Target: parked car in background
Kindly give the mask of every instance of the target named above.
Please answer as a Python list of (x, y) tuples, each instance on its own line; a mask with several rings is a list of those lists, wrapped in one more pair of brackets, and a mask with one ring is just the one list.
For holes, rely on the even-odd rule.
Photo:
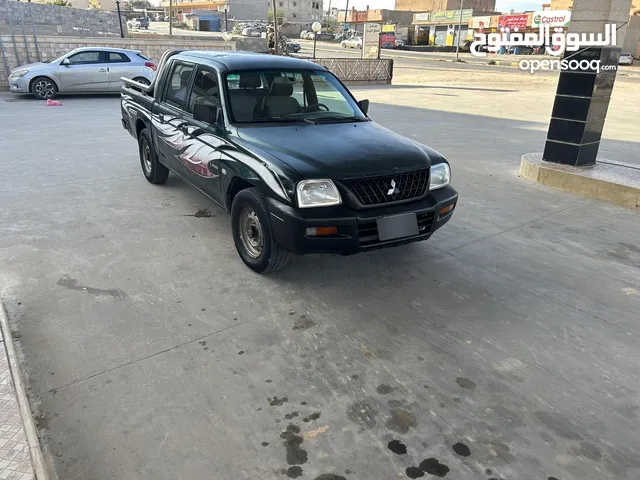
[(618, 61), (619, 65), (632, 65), (634, 61), (634, 58), (632, 54), (624, 52), (620, 54), (619, 63)]
[(260, 37), (262, 32), (261, 31), (261, 30), (257, 28), (247, 27), (242, 30), (242, 34), (243, 36), (252, 37)]
[(307, 38), (307, 34), (310, 33), (308, 30), (303, 30), (302, 32), (301, 30), (300, 37), (301, 39), (305, 39)]
[[(318, 32), (316, 36), (317, 40), (320, 41), (332, 41), (334, 38), (334, 34), (330, 32)], [(313, 35), (312, 34), (311, 39), (313, 39)]]
[(335, 34), (333, 40), (336, 41), (341, 41), (346, 39), (350, 37), (350, 35), (344, 32), (340, 32), (340, 33)]
[(96, 47), (85, 47), (74, 50), (51, 61), (23, 65), (12, 70), (9, 76), (9, 88), (11, 92), (21, 94), (32, 94), (37, 98), (43, 100), (54, 99), (58, 94), (75, 93), (96, 93), (119, 92), (122, 87), (121, 77), (133, 78), (140, 83), (150, 84), (155, 76), (157, 65), (138, 50)]
[(346, 39), (341, 42), (341, 46), (344, 48), (353, 48), (362, 49), (362, 38), (357, 36), (355, 36), (350, 38)]
[(127, 22), (127, 25), (129, 29), (141, 29), (143, 28), (148, 30), (149, 26), (149, 22), (147, 18), (141, 17), (139, 18), (135, 18)]
[(279, 38), (281, 39), (281, 44), (282, 44), (285, 51), (289, 53), (291, 52), (296, 53), (301, 49), (301, 45), (298, 43), (292, 41), (292, 40), (285, 36), (281, 35)]

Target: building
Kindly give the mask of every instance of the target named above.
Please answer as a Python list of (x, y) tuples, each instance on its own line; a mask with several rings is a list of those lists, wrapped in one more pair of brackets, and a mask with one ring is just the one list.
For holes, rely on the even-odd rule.
[[(203, 16), (205, 11), (219, 12), (223, 13), (227, 7), (228, 18), (243, 21), (266, 21), (271, 4), (271, 2), (266, 0), (244, 0), (240, 1), (226, 0), (172, 0), (172, 7), (174, 16), (180, 20), (183, 20), (183, 15), (191, 15), (198, 11)], [(169, 1), (167, 0), (161, 3), (167, 15), (169, 11)]]
[(358, 11), (355, 8), (347, 12), (346, 21), (345, 20), (345, 14), (344, 10), (338, 12), (337, 17), (338, 23), (347, 23), (351, 25), (358, 24), (362, 24), (366, 22), (370, 23), (391, 24), (402, 26), (407, 26), (411, 24), (413, 16), (412, 12), (385, 9), (370, 9)]
[[(276, 8), (279, 13), (281, 12), (284, 17), (289, 22), (295, 23), (306, 22), (321, 21), (323, 18), (322, 0), (276, 0)], [(271, 2), (269, 2), (269, 7), (271, 6)]]
[[(573, 0), (551, 0), (550, 6), (550, 10), (572, 10)], [(630, 15), (636, 15), (640, 14), (640, 0), (632, 0), (632, 5), (630, 11)]]
[(470, 9), (477, 13), (495, 12), (495, 0), (396, 0), (395, 6), (395, 10), (409, 11), (414, 12), (425, 12), (460, 10), (462, 5), (462, 9)]

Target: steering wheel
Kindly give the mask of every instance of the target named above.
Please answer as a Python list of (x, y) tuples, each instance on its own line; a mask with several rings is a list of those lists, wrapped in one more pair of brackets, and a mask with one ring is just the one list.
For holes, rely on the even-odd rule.
[(307, 113), (311, 111), (312, 111), (312, 109), (319, 107), (323, 107), (327, 112), (331, 110), (325, 105), (321, 103), (317, 103), (308, 106), (303, 109), (302, 108), (302, 113)]

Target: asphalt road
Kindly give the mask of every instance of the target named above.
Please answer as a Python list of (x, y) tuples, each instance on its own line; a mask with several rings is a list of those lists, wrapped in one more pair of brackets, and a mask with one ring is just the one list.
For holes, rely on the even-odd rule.
[[(638, 480), (640, 472), (637, 426), (640, 413), (640, 325), (640, 224), (638, 213), (530, 183), (516, 176), (520, 155), (542, 148), (548, 115), (548, 92), (447, 84), (353, 89), (358, 98), (372, 98), (371, 117), (399, 133), (434, 146), (450, 160), (460, 200), (451, 222), (426, 243), (351, 257), (315, 256), (294, 258), (286, 270), (266, 277), (253, 274), (237, 259), (226, 214), (173, 176), (165, 186), (152, 186), (142, 177), (136, 143), (121, 127), (118, 97), (62, 97), (60, 108), (0, 94), (3, 160), (0, 169), (0, 288), (25, 360), (38, 421), (60, 480), (284, 479), (351, 480), (410, 478), (558, 480)], [(639, 145), (624, 129), (637, 104), (617, 95), (607, 124), (620, 129), (606, 134), (607, 155), (620, 161)], [(518, 109), (524, 98), (532, 98), (533, 110)]]

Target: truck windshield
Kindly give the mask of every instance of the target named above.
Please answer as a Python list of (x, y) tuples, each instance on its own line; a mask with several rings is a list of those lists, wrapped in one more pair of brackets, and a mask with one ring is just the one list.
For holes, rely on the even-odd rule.
[(336, 123), (348, 121), (367, 121), (366, 117), (352, 98), (331, 72), (319, 71), (244, 71), (225, 75), (228, 95), (229, 114), (234, 123), (283, 122)]

